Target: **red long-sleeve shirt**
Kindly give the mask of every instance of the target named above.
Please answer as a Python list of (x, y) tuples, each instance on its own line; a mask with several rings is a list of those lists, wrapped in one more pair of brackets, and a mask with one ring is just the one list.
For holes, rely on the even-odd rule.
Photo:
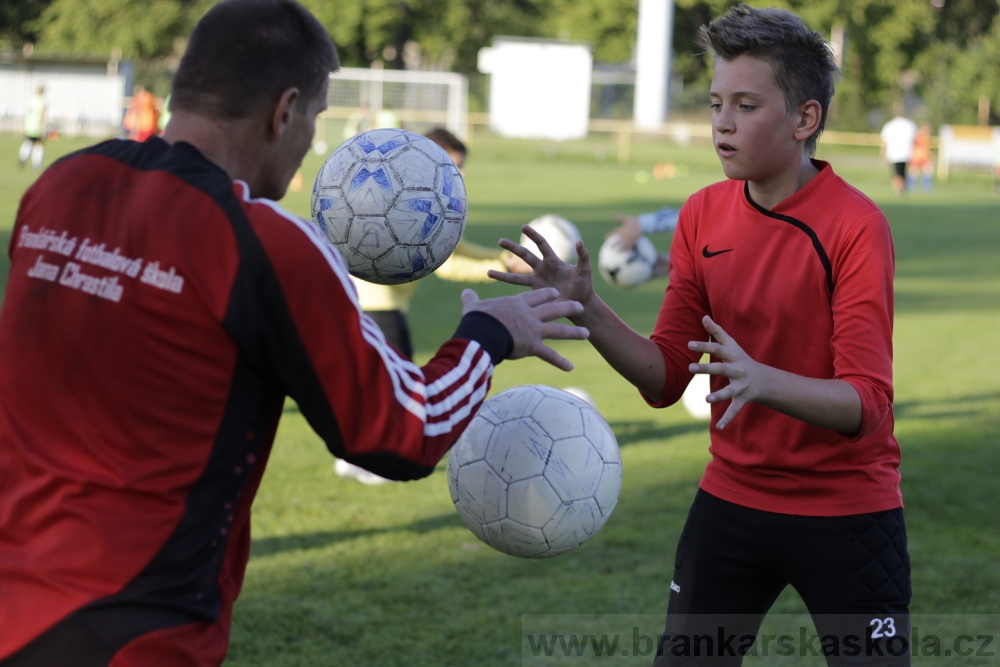
[[(734, 503), (773, 512), (821, 516), (858, 514), (900, 507), (899, 448), (893, 434), (892, 338), (894, 251), (888, 222), (875, 204), (836, 175), (828, 164), (816, 161), (821, 173), (771, 212), (753, 203), (744, 181), (726, 181), (705, 188), (689, 198), (682, 209), (672, 245), (670, 281), (652, 338), (660, 348), (667, 366), (667, 379), (658, 408), (677, 401), (691, 377), (688, 366), (700, 356), (687, 348), (688, 341), (707, 339), (700, 320), (708, 313), (755, 361), (806, 377), (843, 380), (855, 387), (862, 401), (862, 419), (858, 434), (846, 435), (806, 423), (759, 404), (748, 404), (722, 432), (714, 427), (729, 402), (713, 404), (710, 432), (711, 458), (700, 484), (705, 491)], [(725, 386), (725, 379), (712, 375), (712, 391)]]

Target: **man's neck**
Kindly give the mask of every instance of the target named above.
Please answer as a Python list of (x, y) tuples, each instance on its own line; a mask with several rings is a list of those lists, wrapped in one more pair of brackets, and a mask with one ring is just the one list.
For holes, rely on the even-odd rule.
[(256, 126), (256, 119), (223, 120), (182, 111), (175, 111), (161, 137), (168, 143), (183, 142), (193, 145), (208, 159), (222, 169), (234, 180), (240, 180), (253, 184), (261, 167), (262, 146), (261, 133)]

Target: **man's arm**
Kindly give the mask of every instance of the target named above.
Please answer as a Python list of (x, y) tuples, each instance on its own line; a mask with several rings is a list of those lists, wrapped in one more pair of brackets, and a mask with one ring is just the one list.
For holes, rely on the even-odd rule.
[(488, 394), (494, 368), (502, 360), (535, 356), (566, 371), (573, 365), (544, 342), (548, 339), (585, 339), (587, 330), (558, 319), (579, 314), (582, 305), (559, 297), (557, 290), (536, 290), (482, 301), (469, 289), (462, 296), (463, 315), (454, 334), (427, 363), (420, 367), (391, 348), (376, 323), (363, 313), (342, 257), (310, 222), (288, 216), (301, 233), (295, 234), (288, 225), (262, 224), (254, 226), (269, 261), (260, 263), (260, 275), (254, 279), (263, 285), (275, 280), (272, 288), (245, 292), (246, 301), (240, 305), (243, 354), (271, 367), (279, 385), (292, 398), (334, 455), (392, 480), (425, 477), (457, 439)]

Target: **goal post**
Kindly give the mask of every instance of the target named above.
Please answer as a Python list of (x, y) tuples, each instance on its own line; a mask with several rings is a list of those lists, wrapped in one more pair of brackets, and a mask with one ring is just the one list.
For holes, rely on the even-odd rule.
[(317, 141), (325, 141), (331, 148), (360, 131), (395, 123), (401, 127), (422, 134), (435, 127), (445, 127), (463, 140), (468, 140), (469, 125), (468, 114), (468, 80), (464, 75), (448, 72), (345, 67), (330, 76), (326, 109), (317, 128)]

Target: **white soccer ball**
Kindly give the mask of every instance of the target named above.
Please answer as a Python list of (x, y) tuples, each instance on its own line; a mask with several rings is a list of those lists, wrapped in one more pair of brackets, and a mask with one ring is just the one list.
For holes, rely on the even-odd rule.
[(655, 265), (658, 258), (658, 253), (653, 243), (645, 236), (639, 236), (633, 248), (627, 249), (622, 247), (620, 237), (616, 234), (607, 238), (600, 248), (598, 256), (598, 268), (601, 275), (610, 285), (623, 288), (633, 287), (648, 281), (652, 278)]
[(443, 264), (456, 246), (465, 228), (467, 197), (463, 179), (453, 161), (441, 147), (424, 136), (403, 129), (379, 129), (362, 133), (345, 141), (328, 157), (317, 175), (312, 196), (312, 217), (329, 241), (341, 252), (352, 275), (378, 284), (396, 284), (414, 281), (427, 275)]
[[(577, 260), (576, 244), (581, 238), (579, 230), (572, 222), (565, 218), (554, 214), (547, 214), (533, 220), (527, 224), (540, 233), (549, 244), (557, 257), (567, 263), (575, 264)], [(519, 243), (537, 256), (541, 255), (536, 244), (522, 233)]]
[(622, 470), (620, 453), (612, 429), (592, 405), (566, 391), (542, 385), (522, 385), (502, 392), (485, 401), (449, 455), (447, 470), (449, 489), (456, 508), (465, 525), (485, 544), (508, 555), (530, 558), (550, 557), (575, 549), (590, 539), (604, 525), (616, 505), (621, 486)]
[(705, 397), (711, 392), (710, 383), (710, 376), (707, 374), (695, 374), (693, 378), (682, 395), (681, 401), (683, 406), (690, 416), (699, 420), (709, 420), (711, 417), (711, 404), (705, 401)]

